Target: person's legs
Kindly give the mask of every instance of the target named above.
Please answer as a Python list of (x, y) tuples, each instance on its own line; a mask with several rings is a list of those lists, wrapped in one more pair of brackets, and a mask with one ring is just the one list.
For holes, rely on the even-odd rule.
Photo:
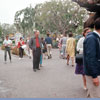
[(22, 59), (24, 54), (24, 49), (21, 48), (21, 53)]
[(41, 53), (41, 49), (39, 48), (37, 48), (37, 57), (36, 64), (38, 71), (39, 69), (40, 59)]
[[(93, 83), (93, 81), (92, 77), (88, 76), (86, 76), (87, 84), (88, 91), (86, 92), (88, 93), (87, 96), (91, 98), (100, 98), (100, 84), (99, 86), (95, 86)], [(100, 81), (100, 77), (98, 77), (99, 79)]]
[(21, 48), (19, 48), (19, 56), (21, 59)]
[(44, 59), (47, 59), (48, 54), (46, 53), (48, 52), (45, 52), (44, 57)]
[(40, 67), (42, 67), (42, 55), (41, 53), (40, 60)]
[(72, 66), (74, 66), (74, 57), (71, 57), (72, 62)]
[(84, 87), (85, 90), (87, 90), (86, 79), (85, 75), (82, 75)]
[(51, 44), (49, 50), (50, 48), (50, 58), (52, 58), (52, 49)]
[(29, 48), (28, 49), (28, 56), (31, 60), (31, 52)]
[(50, 46), (48, 47), (49, 51), (49, 58), (50, 56)]
[(65, 58), (65, 46), (62, 46), (63, 58), (64, 60)]
[(23, 58), (23, 50), (24, 49), (20, 48), (20, 57)]
[(49, 57), (49, 47), (47, 43), (47, 49), (48, 59)]
[(67, 65), (69, 65), (70, 56), (68, 54), (67, 57)]
[(50, 48), (49, 43), (47, 46), (48, 58), (49, 60), (50, 56)]
[(11, 52), (9, 47), (8, 52), (8, 53), (10, 61), (11, 63)]
[(33, 70), (36, 71), (36, 58), (37, 60), (36, 56), (37, 58), (36, 54), (36, 50), (33, 50)]
[(5, 51), (4, 58), (6, 64), (7, 58), (7, 49), (5, 47)]

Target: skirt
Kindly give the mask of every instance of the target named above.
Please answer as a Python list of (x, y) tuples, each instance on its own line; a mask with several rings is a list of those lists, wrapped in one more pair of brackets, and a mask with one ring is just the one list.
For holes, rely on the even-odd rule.
[(76, 64), (75, 74), (78, 74), (85, 75), (84, 70), (84, 68), (82, 64)]

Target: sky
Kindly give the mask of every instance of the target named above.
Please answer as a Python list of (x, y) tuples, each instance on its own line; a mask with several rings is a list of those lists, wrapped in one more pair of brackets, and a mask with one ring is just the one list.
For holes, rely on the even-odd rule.
[(0, 0), (0, 23), (4, 23), (13, 24), (14, 20), (14, 16), (16, 12), (17, 11), (25, 8), (31, 5), (29, 4), (32, 4), (33, 8), (36, 4), (40, 3), (42, 3), (49, 0)]

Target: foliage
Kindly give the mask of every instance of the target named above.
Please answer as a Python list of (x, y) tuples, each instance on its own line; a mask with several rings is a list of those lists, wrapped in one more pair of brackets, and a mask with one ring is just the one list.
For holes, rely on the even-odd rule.
[(5, 50), (5, 46), (3, 44), (1, 47), (1, 50)]
[(17, 55), (19, 55), (19, 49), (16, 47), (15, 46), (12, 50), (12, 54)]
[(33, 29), (37, 29), (40, 30), (41, 33), (46, 34), (48, 31), (52, 33), (67, 33), (71, 31), (74, 32), (79, 32), (76, 30), (77, 28), (81, 30), (80, 28), (82, 28), (85, 15), (87, 13), (85, 9), (81, 8), (79, 7), (81, 6), (77, 6), (79, 5), (75, 3), (70, 0), (50, 0), (52, 1), (44, 2), (46, 3), (36, 5), (35, 8), (32, 8), (31, 6), (24, 9), (16, 12), (15, 17), (15, 25), (19, 31), (24, 33), (24, 35), (31, 34), (32, 34)]
[(70, 31), (75, 32), (76, 28), (79, 26), (83, 26), (83, 19), (85, 15), (86, 12), (87, 11), (81, 8), (75, 3), (74, 3), (69, 0), (65, 0), (61, 1), (62, 0), (56, 1), (57, 0), (52, 0), (52, 1), (44, 3), (44, 4), (37, 5), (35, 9), (36, 11), (36, 15), (34, 16), (36, 16), (35, 20), (36, 24), (36, 29), (40, 29), (42, 31), (47, 31), (61, 33), (66, 33)]
[(4, 34), (1, 35), (6, 36), (8, 34), (15, 33), (16, 31), (16, 29), (14, 25), (7, 24), (3, 24), (1, 25), (2, 29), (2, 33)]
[[(16, 46), (12, 48), (12, 54), (17, 55), (19, 55), (19, 48), (18, 50), (17, 46)], [(24, 55), (27, 55), (25, 53), (24, 51)]]
[(34, 7), (33, 9), (30, 5), (30, 7), (28, 7), (19, 11), (16, 12), (15, 17), (15, 25), (18, 31), (22, 32), (22, 34), (23, 32), (25, 37), (25, 34), (32, 34), (33, 28), (34, 18), (35, 14)]
[(2, 26), (0, 24), (0, 38), (2, 35)]

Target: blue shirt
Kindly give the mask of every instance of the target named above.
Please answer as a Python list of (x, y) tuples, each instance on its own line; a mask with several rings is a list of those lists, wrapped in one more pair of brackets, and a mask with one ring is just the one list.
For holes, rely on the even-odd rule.
[(52, 38), (51, 37), (47, 37), (45, 40), (46, 44), (51, 44), (52, 46)]

